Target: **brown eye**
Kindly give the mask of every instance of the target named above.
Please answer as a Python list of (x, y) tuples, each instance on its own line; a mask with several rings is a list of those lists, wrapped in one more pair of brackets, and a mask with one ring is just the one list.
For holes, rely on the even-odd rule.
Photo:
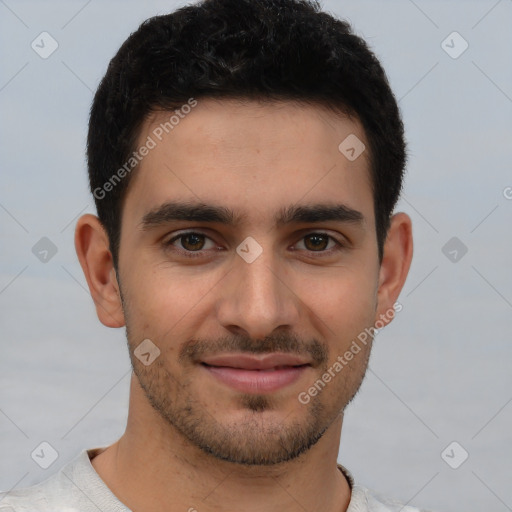
[[(305, 242), (299, 242), (304, 244), (304, 248), (299, 248), (311, 252), (318, 253), (319, 256), (332, 254), (344, 248), (344, 244), (326, 233), (315, 232), (306, 235), (301, 239)], [(328, 247), (330, 241), (334, 244)]]
[(306, 249), (316, 251), (318, 250), (322, 251), (327, 247), (329, 239), (332, 238), (327, 235), (323, 234), (311, 234), (304, 237), (304, 240), (309, 241), (309, 243), (305, 243)]
[(181, 245), (184, 249), (192, 251), (201, 250), (204, 245), (204, 236), (196, 233), (191, 233), (183, 235), (178, 238), (181, 239)]
[[(203, 234), (198, 232), (182, 232), (171, 239), (163, 243), (163, 246), (167, 249), (171, 249), (182, 255), (191, 257), (198, 256), (205, 256), (205, 250), (215, 248), (215, 243), (210, 238)], [(208, 240), (211, 245), (207, 246)]]

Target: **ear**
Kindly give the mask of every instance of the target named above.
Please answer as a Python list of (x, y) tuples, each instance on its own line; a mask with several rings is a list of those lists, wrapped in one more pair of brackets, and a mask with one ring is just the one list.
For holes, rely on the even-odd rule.
[(383, 257), (379, 273), (379, 283), (377, 293), (377, 308), (375, 322), (379, 321), (380, 327), (389, 324), (394, 317), (394, 311), (393, 307), (396, 302), (405, 282), (411, 264), (413, 252), (412, 221), (408, 215), (404, 213), (396, 213), (392, 218), (384, 246), (383, 253)]
[(91, 295), (95, 304), (99, 320), (107, 327), (123, 327), (125, 323), (118, 283), (111, 253), (109, 249), (109, 241), (105, 230), (97, 216), (87, 214), (80, 217), (77, 223), (75, 231), (75, 247), (79, 261), (88, 284)]

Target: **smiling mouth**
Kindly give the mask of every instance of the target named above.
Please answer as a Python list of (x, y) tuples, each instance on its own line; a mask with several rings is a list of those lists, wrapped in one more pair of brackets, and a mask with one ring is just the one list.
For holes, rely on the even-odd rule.
[(291, 364), (272, 364), (270, 360), (265, 361), (258, 361), (253, 359), (242, 362), (227, 362), (211, 364), (205, 362), (201, 362), (201, 367), (205, 369), (216, 381), (236, 391), (246, 393), (263, 394), (272, 393), (291, 385), (297, 381), (312, 365), (307, 363), (293, 365)]
[(312, 361), (308, 358), (294, 354), (279, 352), (269, 353), (256, 355), (244, 353), (223, 353), (205, 357), (201, 360), (201, 364), (212, 367), (224, 367), (245, 370), (271, 370), (311, 365)]
[(295, 368), (299, 368), (303, 367), (310, 366), (309, 364), (295, 365), (284, 365), (266, 368), (251, 368), (231, 366), (217, 365), (212, 365), (202, 362), (201, 364), (206, 367), (215, 368), (226, 368), (236, 370), (243, 370), (257, 372), (271, 372), (280, 370), (284, 369)]

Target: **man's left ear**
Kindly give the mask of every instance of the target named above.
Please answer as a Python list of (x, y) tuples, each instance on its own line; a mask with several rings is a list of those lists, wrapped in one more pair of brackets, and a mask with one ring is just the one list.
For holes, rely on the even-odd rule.
[(394, 313), (389, 313), (393, 308), (404, 285), (411, 264), (413, 253), (412, 220), (407, 214), (401, 212), (393, 215), (383, 249), (383, 257), (379, 274), (379, 282), (377, 294), (377, 310), (375, 318), (375, 322), (380, 321), (379, 324), (387, 325), (394, 318)]

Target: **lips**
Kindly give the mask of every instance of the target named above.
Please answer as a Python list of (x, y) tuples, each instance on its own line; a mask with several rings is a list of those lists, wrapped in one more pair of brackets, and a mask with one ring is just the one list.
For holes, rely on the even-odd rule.
[(283, 367), (294, 367), (306, 365), (310, 365), (311, 361), (302, 357), (291, 354), (279, 353), (265, 354), (258, 356), (243, 354), (228, 354), (220, 355), (204, 358), (202, 362), (208, 366), (225, 367), (249, 370), (271, 370), (279, 369)]
[(295, 382), (311, 365), (310, 361), (300, 356), (281, 353), (274, 353), (257, 356), (242, 354), (225, 354), (204, 358), (202, 365), (209, 374), (222, 383), (238, 391), (246, 393), (268, 393), (276, 391)]

